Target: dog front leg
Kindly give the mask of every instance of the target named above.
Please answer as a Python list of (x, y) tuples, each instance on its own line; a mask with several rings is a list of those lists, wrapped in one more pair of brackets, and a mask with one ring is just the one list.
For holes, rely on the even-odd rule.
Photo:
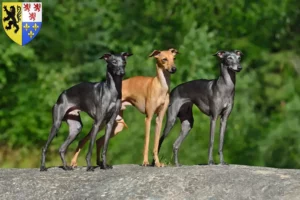
[(151, 121), (153, 116), (153, 114), (150, 114), (146, 116), (145, 121), (145, 135), (144, 148), (143, 157), (144, 157), (142, 166), (149, 166), (148, 154), (149, 146), (149, 141), (151, 125)]
[(164, 104), (161, 110), (160, 110), (156, 119), (156, 123), (155, 138), (154, 144), (153, 155), (155, 162), (155, 166), (158, 167), (162, 167), (165, 165), (162, 163), (160, 163), (158, 155), (158, 150), (160, 134), (161, 134), (162, 122), (167, 109), (169, 104), (169, 96), (166, 96), (167, 99)]
[(96, 137), (96, 136), (99, 131), (101, 123), (102, 125), (103, 118), (101, 118), (101, 119), (94, 122), (91, 132), (90, 143), (88, 152), (86, 157), (87, 165), (87, 171), (94, 171), (94, 170), (91, 164), (91, 160), (92, 152)]
[(109, 140), (112, 130), (114, 123), (114, 121), (110, 122), (106, 125), (106, 130), (105, 135), (103, 148), (102, 153), (102, 164), (101, 169), (112, 169), (112, 166), (107, 165), (106, 155), (109, 142)]
[[(122, 131), (124, 127), (128, 127), (127, 126), (123, 119), (119, 121), (115, 121), (114, 124), (113, 129), (110, 135), (110, 138), (112, 138), (118, 134), (118, 133)], [(97, 149), (97, 164), (98, 166), (102, 166), (102, 163), (100, 159), (100, 152), (102, 147), (103, 147), (105, 139), (105, 135), (101, 137), (96, 141)]]
[(227, 124), (227, 120), (230, 114), (232, 108), (231, 107), (229, 108), (224, 112), (223, 116), (221, 116), (220, 125), (220, 133), (219, 150), (220, 162), (221, 165), (226, 165), (228, 164), (224, 161), (223, 152), (223, 148), (225, 133)]
[(104, 142), (102, 154), (102, 163), (103, 161), (101, 168), (104, 169), (110, 169), (113, 167), (107, 165), (106, 154), (109, 142), (110, 136), (111, 138), (113, 128), (115, 123), (116, 118), (120, 111), (121, 105), (121, 100), (118, 100), (116, 104), (116, 109), (112, 116), (107, 124), (106, 129)]
[(210, 135), (209, 150), (209, 158), (208, 163), (209, 165), (213, 165), (214, 164), (213, 155), (213, 149), (214, 139), (215, 129), (216, 121), (217, 117), (213, 116), (211, 116), (210, 125)]

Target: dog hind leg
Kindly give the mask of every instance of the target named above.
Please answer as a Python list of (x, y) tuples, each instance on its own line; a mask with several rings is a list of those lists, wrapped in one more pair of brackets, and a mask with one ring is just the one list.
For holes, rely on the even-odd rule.
[[(158, 153), (159, 153), (163, 142), (170, 132), (174, 125), (175, 124), (178, 113), (183, 103), (184, 102), (178, 101), (174, 101), (169, 107), (166, 114), (166, 124), (164, 128), (163, 133), (160, 139), (159, 140)], [(154, 167), (155, 161), (153, 158), (152, 164)]]
[(176, 167), (180, 166), (178, 159), (178, 151), (181, 144), (186, 137), (188, 133), (189, 133), (193, 126), (194, 121), (192, 111), (192, 105), (191, 103), (187, 103), (182, 106), (178, 115), (179, 118), (181, 122), (181, 131), (179, 136), (176, 140), (173, 145), (173, 150), (175, 162)]
[(174, 103), (170, 105), (167, 111), (166, 122), (166, 124), (164, 128), (163, 133), (159, 141), (159, 145), (158, 150), (159, 153), (162, 144), (164, 140), (168, 135), (173, 127), (176, 121), (176, 119), (179, 111), (178, 107), (179, 109), (181, 105), (178, 105), (178, 103)]
[(65, 160), (65, 154), (68, 147), (74, 140), (78, 134), (79, 134), (82, 129), (82, 123), (79, 115), (77, 116), (72, 116), (72, 119), (67, 119), (67, 123), (69, 127), (69, 134), (66, 140), (62, 145), (59, 150), (60, 156), (63, 163), (63, 169), (66, 170), (70, 170), (73, 168), (68, 166)]
[(61, 104), (55, 104), (53, 107), (52, 112), (53, 120), (53, 124), (46, 143), (42, 150), (41, 164), (40, 171), (46, 171), (47, 169), (45, 166), (46, 154), (48, 147), (52, 141), (55, 136), (56, 136), (59, 129), (61, 125), (61, 123), (65, 113), (64, 106)]

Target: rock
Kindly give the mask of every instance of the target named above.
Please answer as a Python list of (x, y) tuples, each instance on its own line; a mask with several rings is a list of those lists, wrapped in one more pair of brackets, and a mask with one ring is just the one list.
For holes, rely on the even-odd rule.
[(0, 169), (0, 200), (19, 199), (35, 199), (39, 200), (44, 199), (128, 199), (176, 199), (219, 200), (223, 199), (234, 200), (246, 199), (265, 200), (300, 200), (300, 170), (282, 169), (233, 165), (225, 166), (198, 166), (167, 167), (161, 168), (147, 167), (143, 167), (136, 165), (118, 165), (110, 170), (103, 170), (96, 168), (94, 172), (87, 172), (85, 167), (77, 168), (72, 171), (64, 171), (57, 167), (49, 168), (47, 172), (40, 172), (39, 169)]

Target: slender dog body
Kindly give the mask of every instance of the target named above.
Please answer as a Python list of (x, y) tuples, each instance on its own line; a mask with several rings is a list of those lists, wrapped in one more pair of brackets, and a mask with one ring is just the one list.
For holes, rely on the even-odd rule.
[(201, 79), (188, 82), (182, 84), (173, 89), (170, 95), (170, 105), (167, 112), (167, 119), (163, 134), (159, 143), (159, 151), (164, 140), (167, 136), (174, 125), (177, 117), (181, 120), (181, 131), (179, 136), (173, 144), (173, 150), (176, 166), (180, 165), (178, 161), (178, 150), (181, 144), (193, 126), (194, 120), (193, 118), (192, 107), (195, 104), (202, 112), (210, 117), (210, 132), (209, 155), (209, 159), (208, 164), (214, 164), (213, 157), (213, 148), (215, 128), (217, 118), (221, 115), (220, 141), (219, 146), (220, 164), (226, 164), (223, 157), (223, 148), (224, 138), (227, 120), (232, 110), (234, 102), (235, 86), (235, 73), (241, 71), (240, 61), (242, 54), (240, 51), (229, 52), (227, 51), (218, 51), (215, 55), (219, 57), (221, 61), (220, 75), (218, 79), (208, 80)]
[(66, 90), (60, 95), (56, 103), (53, 107), (52, 113), (53, 117), (53, 125), (46, 144), (43, 149), (42, 154), (40, 171), (46, 171), (45, 162), (47, 149), (54, 137), (57, 133), (62, 121), (66, 121), (69, 127), (69, 136), (60, 148), (59, 150), (62, 162), (63, 162), (63, 169), (67, 170), (71, 170), (72, 168), (68, 166), (65, 160), (65, 153), (68, 147), (80, 132), (82, 128), (82, 124), (79, 112), (86, 112), (95, 121), (89, 134), (91, 139), (88, 153), (86, 158), (87, 162), (87, 171), (93, 171), (93, 167), (91, 165), (91, 161), (92, 149), (98, 132), (106, 125), (104, 148), (102, 154), (103, 164), (103, 168), (107, 168), (106, 161), (106, 153), (111, 132), (116, 118), (121, 108), (121, 98), (122, 78), (125, 73), (126, 58), (133, 54), (122, 53), (120, 54), (106, 54), (99, 59), (105, 59), (107, 63), (107, 68), (106, 81), (104, 82), (93, 83), (87, 82), (81, 83)]
[[(156, 69), (157, 75), (154, 77), (137, 76), (124, 80), (122, 84), (122, 111), (128, 106), (133, 105), (142, 113), (146, 115), (145, 122), (145, 136), (144, 151), (143, 155), (144, 157), (142, 165), (145, 166), (149, 165), (148, 155), (151, 121), (154, 115), (157, 115), (156, 119), (155, 138), (153, 153), (156, 167), (164, 166), (159, 162), (158, 153), (158, 145), (161, 129), (163, 118), (169, 103), (169, 96), (170, 74), (175, 73), (176, 69), (174, 62), (175, 56), (179, 52), (175, 49), (168, 49), (170, 50), (162, 51), (154, 50), (149, 57), (156, 57)], [(115, 129), (111, 137), (117, 135), (126, 126), (121, 112), (115, 125)], [(89, 138), (87, 135), (83, 140), (80, 141), (74, 156), (71, 162), (71, 166), (77, 166), (77, 158), (80, 151)], [(97, 164), (101, 165), (99, 154), (101, 147), (102, 147), (104, 138), (102, 137), (97, 140)]]

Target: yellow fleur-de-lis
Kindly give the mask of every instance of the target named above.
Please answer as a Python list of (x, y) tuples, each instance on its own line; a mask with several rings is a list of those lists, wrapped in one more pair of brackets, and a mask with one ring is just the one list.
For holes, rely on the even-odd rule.
[(24, 30), (25, 28), (27, 32), (30, 27), (27, 23), (26, 23), (24, 27)]
[(28, 34), (30, 37), (31, 39), (34, 35), (34, 34), (31, 30)]
[(40, 27), (35, 23), (33, 27), (35, 31)]

